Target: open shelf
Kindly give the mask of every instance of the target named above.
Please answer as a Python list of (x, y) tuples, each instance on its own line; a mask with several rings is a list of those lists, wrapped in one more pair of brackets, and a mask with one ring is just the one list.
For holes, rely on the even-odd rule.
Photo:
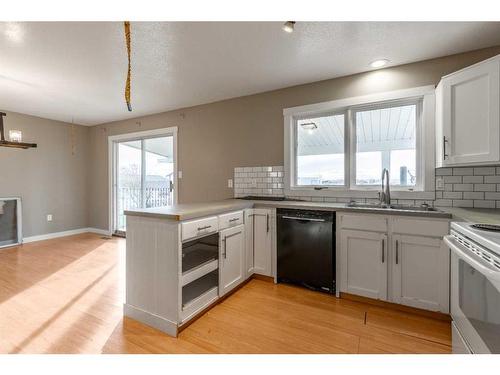
[(195, 305), (204, 294), (214, 289), (218, 289), (218, 272), (219, 271), (215, 270), (201, 277), (182, 287), (182, 306), (183, 310), (188, 308), (192, 305)]
[(214, 259), (206, 262), (182, 274), (181, 285), (184, 286), (209, 273), (217, 269), (218, 269), (218, 259)]
[(199, 267), (218, 259), (218, 234), (215, 235), (207, 236), (196, 240), (185, 243), (182, 247), (182, 273), (184, 274)]

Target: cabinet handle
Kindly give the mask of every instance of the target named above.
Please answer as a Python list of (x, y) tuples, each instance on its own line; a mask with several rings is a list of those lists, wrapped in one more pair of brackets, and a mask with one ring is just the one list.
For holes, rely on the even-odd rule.
[(385, 239), (382, 239), (382, 263), (385, 263)]
[(209, 226), (198, 227), (197, 230), (198, 228), (198, 232), (199, 231), (211, 228), (210, 224)]
[(446, 145), (448, 142), (445, 136), (443, 136), (443, 160), (447, 160), (445, 159), (449, 156), (446, 152)]
[(232, 218), (234, 219), (230, 219), (229, 222), (234, 222), (239, 220), (239, 218)]
[(396, 240), (396, 265), (399, 263), (399, 240)]
[(226, 258), (226, 237), (223, 237), (222, 240), (223, 252), (223, 256), (225, 260)]
[(224, 236), (222, 239), (223, 245), (223, 251), (224, 249), (223, 256), (225, 260), (227, 257), (227, 242), (226, 240), (231, 237), (238, 235), (242, 233), (243, 232), (239, 231), (238, 232)]
[(268, 234), (270, 229), (269, 224), (269, 214), (266, 214), (266, 231)]

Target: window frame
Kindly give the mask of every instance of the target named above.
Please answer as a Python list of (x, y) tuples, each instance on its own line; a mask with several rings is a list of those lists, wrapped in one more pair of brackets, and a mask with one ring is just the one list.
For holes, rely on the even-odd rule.
[(356, 117), (356, 113), (365, 111), (398, 107), (406, 105), (416, 105), (416, 125), (415, 134), (416, 142), (415, 146), (416, 160), (416, 182), (415, 186), (402, 187), (397, 185), (391, 185), (391, 191), (407, 191), (414, 192), (423, 191), (423, 181), (425, 172), (422, 168), (422, 155), (425, 151), (421, 148), (423, 135), (422, 128), (422, 123), (423, 97), (415, 97), (413, 98), (405, 98), (388, 101), (350, 107), (351, 117), (350, 130), (351, 152), (350, 157), (351, 161), (350, 166), (350, 179), (349, 186), (351, 190), (379, 190), (381, 185), (360, 185), (356, 184), (356, 156), (357, 150)]
[[(330, 189), (345, 190), (349, 183), (349, 170), (348, 157), (346, 150), (348, 149), (349, 137), (347, 136), (349, 128), (349, 123), (347, 119), (347, 111), (344, 109), (339, 109), (334, 111), (324, 112), (311, 116), (306, 115), (293, 117), (293, 148), (292, 152), (293, 168), (293, 187), (301, 189), (305, 189), (322, 190), (328, 188)], [(305, 119), (312, 119), (322, 117), (340, 115), (340, 114), (344, 115), (344, 185), (298, 185), (298, 167), (297, 163), (298, 151), (298, 122)]]
[[(435, 199), (434, 175), (435, 161), (435, 89), (433, 85), (419, 87), (385, 92), (289, 108), (283, 109), (284, 121), (284, 190), (285, 196), (296, 196), (350, 198), (376, 198), (380, 187), (376, 185), (366, 186), (353, 184), (355, 163), (355, 138), (353, 134), (353, 119), (354, 111), (363, 108), (386, 106), (392, 103), (396, 105), (407, 102), (421, 102), (417, 121), (416, 152), (417, 156), (416, 169), (421, 172), (415, 187), (401, 188), (397, 186), (391, 186), (392, 190), (391, 194), (394, 199)], [(297, 168), (296, 164), (297, 146), (297, 137), (296, 132), (297, 120), (341, 113), (344, 112), (344, 168), (345, 182), (344, 186), (324, 185), (296, 185)]]

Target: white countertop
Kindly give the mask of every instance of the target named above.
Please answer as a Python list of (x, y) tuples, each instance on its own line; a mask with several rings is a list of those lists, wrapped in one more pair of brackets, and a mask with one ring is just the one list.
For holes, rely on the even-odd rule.
[(212, 215), (216, 215), (221, 213), (255, 207), (270, 207), (281, 208), (322, 210), (335, 211), (344, 211), (409, 216), (414, 216), (434, 218), (452, 218), (452, 213), (440, 211), (412, 211), (392, 209), (378, 208), (349, 207), (344, 203), (313, 202), (305, 201), (273, 201), (255, 200), (229, 199), (227, 200), (203, 203), (179, 204), (167, 207), (129, 210), (125, 210), (125, 215), (153, 217), (179, 221), (188, 220)]
[(466, 221), (475, 223), (494, 224), (500, 224), (500, 209), (476, 208), (440, 207), (439, 209), (452, 215), (454, 221)]

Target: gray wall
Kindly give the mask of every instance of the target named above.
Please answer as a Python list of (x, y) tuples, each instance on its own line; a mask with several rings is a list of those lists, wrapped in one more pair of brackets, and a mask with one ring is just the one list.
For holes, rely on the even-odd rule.
[(179, 126), (178, 141), (179, 168), (183, 173), (183, 178), (179, 182), (179, 203), (196, 202), (229, 198), (233, 195), (232, 189), (227, 189), (227, 179), (233, 177), (234, 167), (249, 166), (283, 165), (283, 108), (379, 92), (420, 86), (438, 83), (442, 76), (469, 65), (500, 53), (500, 47), (486, 49), (344, 77), (193, 107), (134, 119), (115, 122), (92, 127), (90, 137), (90, 182), (89, 193), (91, 197), (89, 216), (90, 226), (108, 229), (108, 193), (107, 136), (164, 127)]
[[(23, 233), (25, 237), (80, 228), (88, 226), (88, 210), (89, 200), (88, 194), (89, 138), (90, 128), (81, 126), (71, 126), (65, 123), (35, 117), (11, 112), (7, 112), (4, 122), (7, 139), (9, 129), (23, 130), (23, 140), (37, 142), (38, 148), (25, 150), (0, 147), (0, 197), (21, 197), (23, 206)], [(50, 213), (54, 215), (52, 222), (47, 222), (46, 217)]]
[[(10, 112), (5, 120), (7, 129), (21, 129), (25, 139), (39, 143), (37, 149), (23, 150), (0, 148), (0, 196), (20, 196), (23, 200), (24, 236), (30, 236), (85, 227), (108, 229), (108, 167), (107, 136), (173, 126), (179, 126), (179, 169), (183, 171), (183, 179), (179, 181), (179, 202), (197, 202), (233, 197), (233, 190), (227, 188), (227, 178), (233, 178), (234, 167), (249, 166), (283, 165), (283, 108), (391, 90), (436, 84), (441, 76), (500, 53), (500, 46), (492, 48), (319, 82), (138, 118), (90, 127), (74, 126), (60, 122)], [(45, 220), (48, 213), (54, 214), (54, 221), (50, 223)]]

